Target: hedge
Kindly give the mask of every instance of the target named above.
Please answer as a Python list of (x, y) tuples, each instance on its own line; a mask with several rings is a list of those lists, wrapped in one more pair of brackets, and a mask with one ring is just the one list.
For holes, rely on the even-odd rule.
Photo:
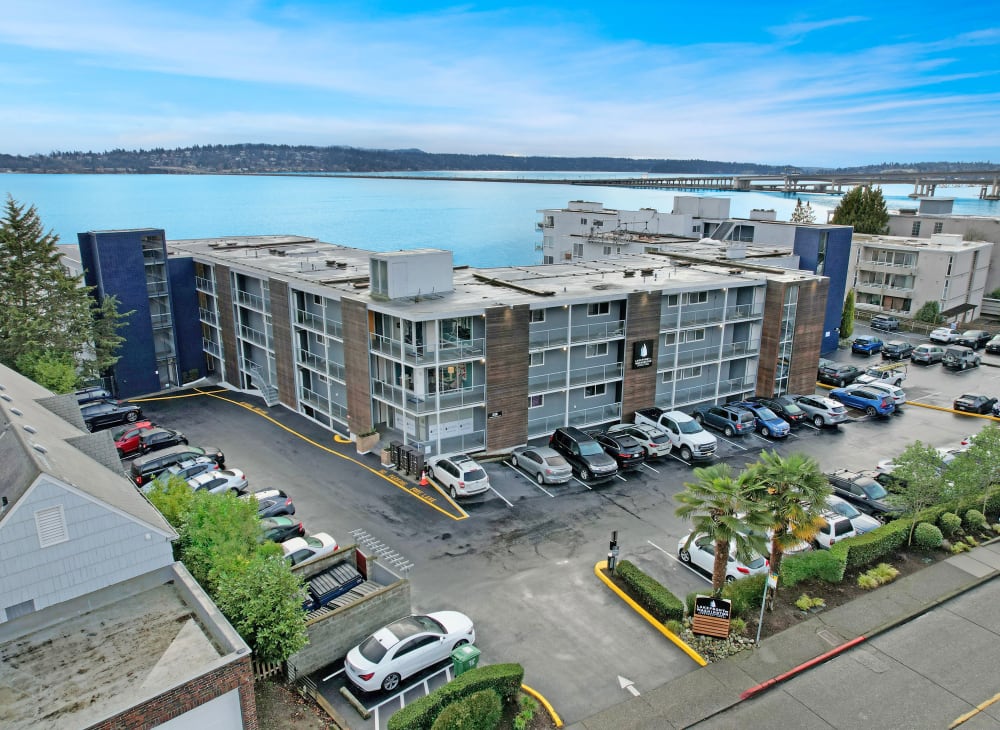
[(645, 573), (628, 560), (622, 560), (617, 565), (616, 576), (627, 586), (628, 590), (641, 606), (659, 621), (664, 622), (671, 620), (684, 620), (684, 604), (666, 588), (657, 581)]
[[(732, 613), (734, 617), (753, 616), (759, 611), (767, 575), (762, 573), (726, 583), (720, 596), (731, 601)], [(697, 591), (687, 594), (685, 601), (687, 615), (693, 616), (696, 597), (700, 595), (706, 595), (706, 591)]]
[(829, 551), (834, 554), (843, 555), (846, 568), (864, 567), (872, 564), (902, 547), (908, 541), (911, 521), (907, 519), (897, 519), (870, 532), (835, 543)]
[(781, 584), (790, 587), (807, 580), (818, 579), (830, 583), (839, 583), (843, 578), (846, 568), (846, 552), (829, 550), (814, 550), (783, 557), (780, 569)]
[(523, 680), (524, 670), (520, 664), (507, 663), (483, 666), (467, 671), (429, 694), (410, 703), (390, 717), (387, 727), (390, 730), (431, 730), (434, 722), (445, 707), (473, 694), (491, 688), (505, 701), (512, 701), (519, 691)]
[(472, 694), (448, 705), (439, 713), (432, 726), (432, 730), (496, 730), (499, 726), (501, 720), (503, 708), (499, 695), (493, 690), (487, 689)]

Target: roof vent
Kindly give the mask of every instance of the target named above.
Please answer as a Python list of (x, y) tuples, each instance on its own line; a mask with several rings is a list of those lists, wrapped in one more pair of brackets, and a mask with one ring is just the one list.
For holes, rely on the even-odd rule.
[(12, 398), (9, 395), (5, 394), (0, 394), (0, 398), (8, 402), (12, 402)]
[(23, 424), (23, 429), (27, 432), (31, 434), (36, 434), (38, 430), (34, 427), (30, 425), (25, 424), (24, 426)]
[(12, 407), (10, 410), (14, 415), (21, 416), (23, 415), (22, 411), (15, 407)]
[(633, 270), (625, 270), (623, 273), (625, 278), (633, 278), (635, 275), (635, 271)]
[(32, 444), (33, 449), (40, 453), (44, 454), (48, 451), (46, 447), (40, 444)]

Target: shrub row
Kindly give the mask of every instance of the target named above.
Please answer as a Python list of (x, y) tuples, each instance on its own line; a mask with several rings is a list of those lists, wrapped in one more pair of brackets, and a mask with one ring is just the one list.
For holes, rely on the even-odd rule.
[(682, 620), (684, 616), (684, 604), (664, 586), (641, 570), (628, 560), (622, 560), (617, 564), (616, 576), (623, 581), (632, 595), (642, 606), (646, 610), (660, 622), (665, 622), (672, 619), (677, 620)]
[[(753, 616), (759, 611), (763, 595), (764, 585), (767, 578), (767, 574), (757, 574), (725, 584), (720, 596), (731, 601), (732, 615), (738, 617)], [(705, 595), (705, 590), (688, 593), (685, 599), (685, 604), (688, 615), (693, 617), (696, 597), (700, 595)]]
[(432, 730), (495, 730), (499, 726), (502, 715), (502, 704), (499, 696), (492, 688), (476, 692), (449, 705), (440, 712), (432, 726)]
[(819, 579), (829, 583), (839, 583), (843, 578), (846, 567), (846, 555), (841, 551), (835, 552), (831, 550), (814, 550), (807, 552), (786, 556), (781, 560), (780, 571), (782, 585), (790, 587), (807, 580), (814, 579)]
[(518, 693), (523, 680), (524, 671), (522, 665), (509, 663), (483, 666), (467, 671), (431, 693), (408, 704), (389, 718), (388, 730), (430, 730), (438, 716), (448, 706), (471, 695), (484, 690), (493, 690), (505, 701), (511, 701)]

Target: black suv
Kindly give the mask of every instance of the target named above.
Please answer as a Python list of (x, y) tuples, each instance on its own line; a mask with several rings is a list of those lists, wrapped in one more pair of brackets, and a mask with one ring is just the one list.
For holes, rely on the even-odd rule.
[(113, 394), (102, 386), (89, 386), (80, 389), (75, 392), (79, 404), (82, 405), (96, 401), (109, 400), (114, 400)]
[(225, 458), (222, 451), (213, 447), (174, 446), (142, 456), (132, 461), (129, 468), (131, 478), (134, 484), (139, 487), (150, 482), (171, 466), (203, 456), (211, 457), (222, 469), (225, 465)]
[(169, 429), (163, 428), (151, 428), (141, 432), (139, 438), (139, 450), (143, 454), (177, 445), (187, 445), (188, 441), (183, 433)]
[(592, 435), (604, 449), (606, 453), (614, 459), (619, 469), (623, 471), (641, 467), (645, 461), (645, 450), (639, 442), (631, 435), (624, 433), (601, 433)]
[(598, 479), (602, 480), (614, 477), (618, 471), (617, 463), (594, 438), (575, 427), (562, 427), (556, 429), (550, 437), (549, 446), (565, 457), (582, 480)]
[(966, 330), (955, 340), (955, 344), (971, 348), (977, 350), (983, 347), (993, 337), (990, 333), (983, 330)]
[(138, 405), (105, 400), (85, 404), (81, 406), (81, 413), (88, 431), (95, 431), (119, 424), (136, 422), (142, 415), (141, 409)]
[(911, 343), (900, 340), (895, 340), (884, 344), (881, 353), (882, 359), (887, 360), (901, 360), (911, 357), (914, 349), (914, 347)]
[(795, 427), (809, 420), (809, 416), (797, 405), (793, 396), (789, 395), (780, 395), (772, 398), (760, 397), (754, 397), (747, 400), (758, 403), (769, 408), (780, 418), (786, 421), (791, 427)]
[(884, 487), (870, 475), (845, 469), (840, 469), (825, 475), (832, 487), (835, 495), (840, 497), (851, 503), (860, 511), (886, 521), (900, 515), (901, 509), (887, 502), (888, 493)]
[(861, 370), (852, 365), (844, 363), (832, 362), (819, 368), (818, 379), (821, 383), (843, 387), (853, 382), (863, 374)]

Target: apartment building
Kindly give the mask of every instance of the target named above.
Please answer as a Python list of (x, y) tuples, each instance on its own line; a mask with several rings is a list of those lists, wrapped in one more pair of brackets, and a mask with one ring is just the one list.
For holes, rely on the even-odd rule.
[[(597, 426), (629, 417), (636, 408), (652, 405), (687, 408), (700, 403), (730, 400), (749, 394), (812, 390), (829, 280), (804, 272), (638, 254), (610, 261), (486, 269), (453, 266), (451, 252), (437, 249), (377, 253), (294, 236), (253, 236), (167, 242), (168, 258), (190, 260), (205, 370), (238, 388), (259, 391), (269, 404), (280, 404), (335, 431), (356, 434), (375, 428), (431, 453), (504, 449), (547, 435), (558, 425)], [(150, 347), (130, 338), (128, 347)]]
[(993, 243), (963, 241), (959, 234), (933, 234), (929, 239), (855, 234), (850, 276), (856, 295), (856, 306), (862, 310), (895, 314), (904, 317), (912, 317), (928, 301), (936, 301), (942, 314), (949, 320), (964, 322), (978, 317), (986, 289), (991, 257), (994, 247)]

